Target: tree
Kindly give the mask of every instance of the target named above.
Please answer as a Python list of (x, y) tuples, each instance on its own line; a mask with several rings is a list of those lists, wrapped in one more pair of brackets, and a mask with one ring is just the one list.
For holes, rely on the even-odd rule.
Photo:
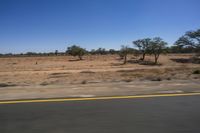
[(178, 39), (175, 43), (175, 45), (182, 47), (185, 47), (190, 46), (196, 49), (197, 52), (200, 53), (200, 29), (199, 29), (195, 31), (189, 31), (184, 34), (186, 35), (184, 35)]
[(87, 51), (79, 46), (73, 45), (69, 47), (68, 46), (66, 53), (73, 56), (78, 56), (81, 61), (82, 59), (82, 57), (86, 52)]
[(127, 56), (130, 52), (130, 48), (128, 46), (122, 45), (119, 53), (120, 57), (122, 57), (124, 60), (123, 64), (126, 64), (127, 62)]
[(95, 55), (96, 54), (96, 50), (94, 49), (93, 48), (90, 52), (90, 54)]
[(105, 48), (99, 48), (96, 50), (96, 54), (105, 55), (107, 53)]
[(58, 53), (58, 50), (55, 50), (55, 54), (57, 57)]
[(108, 53), (111, 54), (115, 54), (116, 52), (116, 50), (114, 49), (109, 49)]
[(156, 37), (152, 39), (149, 46), (149, 50), (150, 54), (153, 54), (154, 55), (155, 63), (156, 65), (158, 61), (158, 59), (160, 54), (165, 50), (167, 43), (164, 41), (159, 37)]
[(142, 60), (146, 59), (145, 58), (145, 56), (148, 50), (151, 40), (150, 38), (143, 38), (145, 39), (141, 39), (134, 41), (133, 42), (133, 43), (136, 48), (137, 46), (139, 50), (142, 55), (141, 61)]
[(38, 54), (35, 52), (27, 52), (26, 55), (30, 56), (34, 56)]

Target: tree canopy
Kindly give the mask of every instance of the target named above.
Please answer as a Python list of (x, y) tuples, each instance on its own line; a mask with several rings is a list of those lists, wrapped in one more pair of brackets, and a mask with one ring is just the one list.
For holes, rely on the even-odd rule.
[(132, 51), (131, 47), (130, 49), (129, 46), (125, 45), (122, 45), (119, 53), (120, 57), (122, 57), (124, 60), (124, 64), (128, 63), (127, 62), (127, 55), (131, 53)]
[(175, 43), (175, 45), (182, 46), (182, 47), (187, 46), (191, 46), (195, 48), (200, 48), (200, 29), (199, 29), (195, 31), (189, 31), (184, 34), (186, 35), (181, 36)]
[(133, 42), (134, 46), (138, 48), (138, 49), (142, 55), (141, 61), (142, 60), (146, 59), (145, 58), (145, 56), (148, 50), (150, 43), (151, 39), (149, 38), (143, 38), (145, 39), (141, 39), (134, 41)]
[(66, 53), (73, 56), (78, 56), (80, 60), (82, 60), (82, 56), (86, 53), (86, 50), (85, 49), (80, 47), (81, 46), (73, 45), (69, 47), (68, 46)]
[(159, 37), (156, 37), (152, 39), (149, 46), (149, 53), (154, 55), (155, 60), (155, 64), (157, 64), (159, 56), (166, 48), (167, 44), (164, 40)]

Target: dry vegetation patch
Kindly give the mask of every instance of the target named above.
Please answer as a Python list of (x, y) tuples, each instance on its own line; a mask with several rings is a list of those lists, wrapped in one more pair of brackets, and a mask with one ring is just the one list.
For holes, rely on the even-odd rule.
[(16, 86), (18, 85), (5, 83), (0, 83), (0, 87), (11, 87)]
[[(198, 80), (199, 78), (198, 72), (194, 70), (200, 70), (199, 64), (187, 63), (179, 63), (170, 59), (187, 59), (193, 57), (190, 55), (172, 54), (174, 55), (161, 55), (159, 63), (163, 65), (141, 65), (140, 63), (136, 62), (138, 58), (133, 57), (133, 55), (128, 55), (126, 60), (129, 60), (127, 64), (123, 65), (121, 60), (118, 60), (119, 56), (117, 55), (101, 55), (83, 56), (84, 60), (80, 61), (68, 61), (74, 59), (74, 57), (68, 56), (37, 57), (18, 57), (4, 58), (0, 58), (1, 63), (0, 66), (0, 83), (0, 87), (7, 87), (25, 85), (33, 86), (38, 85), (44, 86), (53, 85), (82, 84), (86, 84), (99, 82), (103, 83), (108, 82), (117, 82), (121, 81), (126, 82), (131, 82), (135, 80), (140, 80), (159, 81), (164, 80), (183, 79), (188, 80), (193, 79)], [(152, 56), (146, 56), (146, 62), (150, 62), (154, 60)], [(13, 84), (7, 84), (8, 82)], [(34, 63), (37, 62), (37, 64)]]
[(79, 73), (86, 73), (91, 74), (95, 73), (95, 72), (88, 70), (86, 71), (82, 71)]

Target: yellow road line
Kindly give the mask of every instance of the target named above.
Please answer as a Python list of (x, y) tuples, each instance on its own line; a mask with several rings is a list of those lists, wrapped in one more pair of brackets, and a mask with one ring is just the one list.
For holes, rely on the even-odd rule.
[(97, 100), (101, 100), (118, 99), (128, 99), (141, 98), (145, 98), (162, 97), (167, 97), (184, 96), (189, 96), (200, 95), (200, 93), (180, 93), (182, 94), (178, 93), (180, 94), (162, 94), (146, 95), (141, 95), (125, 96), (116, 96), (102, 97), (98, 97), (82, 98), (65, 98), (49, 99), (44, 99), (36, 100), (38, 99), (32, 100), (14, 100), (10, 101), (12, 100), (6, 101), (0, 101), (0, 104), (9, 104), (26, 103), (32, 103), (49, 102), (56, 102), (73, 101), (82, 101)]

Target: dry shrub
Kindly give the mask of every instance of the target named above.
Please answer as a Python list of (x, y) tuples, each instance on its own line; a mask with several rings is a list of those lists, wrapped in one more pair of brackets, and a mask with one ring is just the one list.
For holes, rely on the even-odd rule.
[(79, 73), (94, 73), (96, 72), (90, 71), (82, 71)]
[(10, 84), (4, 83), (0, 83), (0, 87), (8, 87), (17, 86), (14, 84)]
[(84, 80), (80, 83), (83, 84), (87, 84), (87, 82), (88, 81)]

